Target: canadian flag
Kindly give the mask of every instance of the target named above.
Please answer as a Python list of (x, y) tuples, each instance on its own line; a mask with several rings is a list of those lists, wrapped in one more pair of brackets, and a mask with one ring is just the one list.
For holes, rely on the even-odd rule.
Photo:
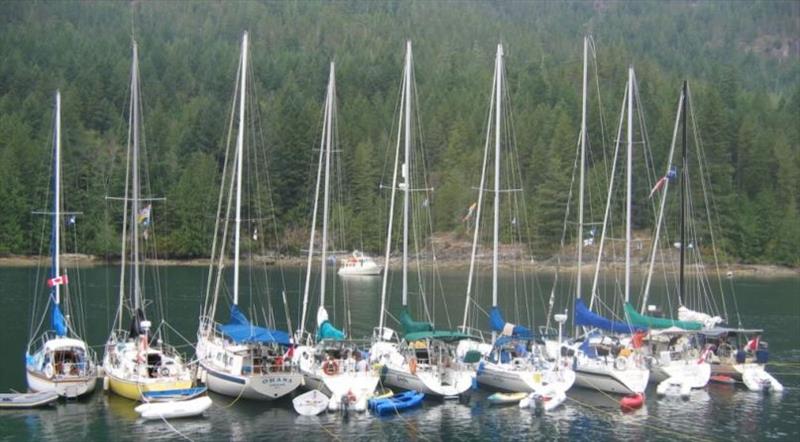
[(48, 286), (52, 288), (53, 287), (57, 285), (66, 285), (68, 282), (68, 276), (66, 275), (61, 275), (53, 278), (51, 278), (47, 280)]

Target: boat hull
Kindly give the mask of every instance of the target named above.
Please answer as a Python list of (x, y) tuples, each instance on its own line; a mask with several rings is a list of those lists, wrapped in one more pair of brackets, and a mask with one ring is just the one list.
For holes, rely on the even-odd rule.
[[(406, 390), (414, 390), (429, 395), (439, 397), (450, 397), (457, 396), (467, 391), (472, 386), (473, 372), (466, 370), (445, 369), (442, 377), (438, 376), (434, 371), (420, 370), (412, 374), (407, 367), (398, 367), (390, 365), (385, 366), (384, 384)], [(446, 382), (442, 382), (442, 378), (446, 378)]]
[(688, 384), (690, 388), (695, 389), (704, 388), (708, 383), (711, 376), (711, 365), (708, 363), (699, 363), (690, 361), (673, 361), (667, 364), (654, 367), (651, 371), (650, 382), (659, 384), (671, 378), (677, 378)]
[(479, 384), (500, 390), (511, 392), (523, 392), (527, 393), (548, 391), (553, 388), (566, 392), (575, 383), (575, 374), (570, 368), (557, 371), (542, 371), (531, 368), (519, 369), (510, 364), (485, 363), (478, 371), (476, 376)]
[(92, 393), (95, 388), (97, 379), (94, 375), (86, 376), (67, 376), (49, 379), (43, 375), (28, 369), (26, 373), (28, 389), (34, 392), (52, 392), (57, 394), (61, 397), (70, 398), (74, 398), (86, 395)]
[(111, 391), (120, 396), (136, 401), (142, 401), (142, 393), (147, 392), (161, 391), (192, 388), (193, 382), (189, 379), (159, 380), (155, 380), (151, 382), (144, 382), (125, 379), (106, 373), (109, 380), (109, 387)]
[(188, 400), (163, 402), (157, 403), (146, 403), (138, 406), (134, 409), (144, 420), (170, 419), (192, 417), (200, 415), (212, 405), (212, 400), (207, 396), (200, 397)]
[(201, 362), (201, 367), (205, 374), (206, 384), (210, 390), (216, 393), (232, 397), (241, 397), (252, 400), (274, 400), (289, 394), (303, 384), (303, 375), (298, 372), (281, 372), (269, 373), (247, 376), (235, 375), (223, 372)]
[(580, 364), (575, 370), (575, 385), (585, 388), (603, 391), (618, 394), (632, 394), (644, 392), (648, 383), (650, 375), (649, 370), (636, 367), (628, 368), (624, 370), (619, 370), (614, 368), (609, 364), (605, 364), (598, 360), (595, 364)]

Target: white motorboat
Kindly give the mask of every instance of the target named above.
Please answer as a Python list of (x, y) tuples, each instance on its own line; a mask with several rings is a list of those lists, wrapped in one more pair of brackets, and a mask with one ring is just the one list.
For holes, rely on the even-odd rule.
[(382, 271), (382, 267), (377, 264), (374, 259), (366, 255), (359, 251), (354, 251), (351, 256), (348, 257), (343, 260), (341, 266), (338, 270), (338, 274), (341, 276), (375, 276), (380, 275)]

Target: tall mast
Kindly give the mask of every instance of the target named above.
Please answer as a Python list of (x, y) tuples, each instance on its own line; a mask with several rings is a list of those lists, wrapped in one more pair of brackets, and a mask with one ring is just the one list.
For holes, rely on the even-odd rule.
[(326, 128), (325, 153), (325, 170), (324, 191), (323, 214), (323, 222), (321, 252), (321, 270), (320, 303), (320, 309), (324, 308), (326, 283), (327, 252), (328, 232), (330, 171), (331, 165), (331, 157), (332, 121), (333, 105), (335, 93), (335, 64), (331, 61), (328, 90), (326, 119), (325, 124)]
[[(384, 261), (384, 271), (382, 281), (381, 300), (381, 304), (379, 324), (379, 329), (382, 333), (384, 327), (386, 306), (386, 298), (389, 273), (389, 259), (391, 251), (391, 246), (397, 185), (397, 178), (401, 138), (400, 133), (402, 126), (403, 115), (401, 114), (400, 121), (398, 124), (398, 133), (391, 187), (392, 191), (390, 201), (389, 214)], [(406, 81), (405, 72), (410, 65), (408, 52), (409, 54), (411, 50), (411, 41), (408, 40), (406, 46), (407, 51), (406, 58), (406, 66), (404, 70), (403, 83), (401, 89), (401, 102), (405, 103), (405, 98), (410, 88)]]
[(402, 305), (407, 307), (408, 287), (408, 240), (410, 197), (411, 178), (410, 174), (411, 146), (411, 120), (410, 116), (411, 106), (411, 96), (410, 92), (411, 80), (411, 62), (412, 58), (411, 47), (411, 42), (407, 40), (407, 48), (405, 65), (405, 77), (406, 91), (404, 103), (404, 112), (405, 116), (404, 129), (404, 161), (402, 169), (402, 173), (404, 180), (403, 224), (403, 250), (402, 273)]
[(240, 86), (239, 117), (239, 124), (236, 145), (236, 198), (235, 221), (234, 262), (233, 304), (238, 306), (239, 292), (239, 271), (240, 249), (241, 219), (242, 170), (243, 166), (243, 150), (244, 136), (245, 114), (246, 80), (248, 48), (248, 32), (244, 32), (242, 39), (241, 70)]
[[(503, 49), (502, 44), (498, 44), (497, 48), (496, 61), (495, 108), (495, 148), (494, 171), (494, 208), (493, 231), (493, 260), (492, 283), (492, 307), (497, 306), (498, 279), (499, 231), (500, 201), (500, 159), (501, 137), (502, 100), (503, 64)], [(493, 331), (493, 342), (497, 333)]]
[(685, 228), (685, 221), (686, 199), (688, 173), (687, 146), (687, 122), (686, 118), (687, 94), (687, 82), (685, 79), (683, 83), (682, 104), (681, 110), (682, 116), (682, 158), (680, 188), (681, 197), (680, 224), (680, 263), (679, 286), (679, 291), (678, 295), (679, 305), (683, 305), (683, 301), (685, 296), (685, 251), (686, 247)]
[(626, 216), (625, 239), (625, 302), (628, 303), (630, 299), (631, 247), (631, 228), (632, 212), (631, 208), (632, 186), (632, 170), (633, 132), (632, 128), (633, 120), (632, 114), (633, 110), (634, 72), (632, 65), (629, 69), (628, 94), (627, 111), (627, 147), (626, 180)]
[(138, 221), (140, 198), (139, 157), (139, 113), (140, 109), (139, 100), (138, 55), (138, 46), (134, 40), (133, 47), (132, 76), (131, 81), (132, 111), (133, 144), (132, 149), (132, 193), (131, 204), (132, 210), (131, 215), (133, 255), (133, 286), (134, 310), (137, 311), (141, 308), (141, 293), (139, 269), (139, 234)]
[(588, 59), (588, 37), (584, 37), (584, 54), (582, 91), (582, 107), (580, 159), (579, 180), (578, 219), (577, 250), (577, 264), (576, 295), (577, 299), (581, 298), (583, 241), (584, 221), (584, 191), (587, 131), (587, 119)]
[[(57, 89), (55, 99), (55, 125), (54, 162), (53, 183), (54, 193), (52, 231), (53, 242), (52, 249), (52, 263), (51, 278), (55, 278), (59, 276), (60, 270), (60, 234), (61, 212), (61, 158), (61, 100), (60, 91)], [(53, 286), (54, 292), (54, 301), (56, 305), (60, 305), (60, 285), (57, 284)]]

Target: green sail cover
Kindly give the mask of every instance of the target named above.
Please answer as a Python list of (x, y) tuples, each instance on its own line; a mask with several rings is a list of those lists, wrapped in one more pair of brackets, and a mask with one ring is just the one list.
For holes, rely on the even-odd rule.
[(698, 322), (671, 320), (673, 319), (661, 318), (643, 315), (637, 312), (633, 306), (627, 303), (624, 306), (625, 311), (630, 323), (636, 326), (658, 329), (663, 329), (671, 327), (677, 327), (686, 330), (698, 330), (702, 329), (702, 324)]
[(406, 308), (404, 308), (400, 316), (400, 321), (403, 327), (406, 334), (412, 333), (427, 332), (433, 331), (434, 329), (432, 324), (428, 322), (419, 321), (415, 321), (411, 316)]

